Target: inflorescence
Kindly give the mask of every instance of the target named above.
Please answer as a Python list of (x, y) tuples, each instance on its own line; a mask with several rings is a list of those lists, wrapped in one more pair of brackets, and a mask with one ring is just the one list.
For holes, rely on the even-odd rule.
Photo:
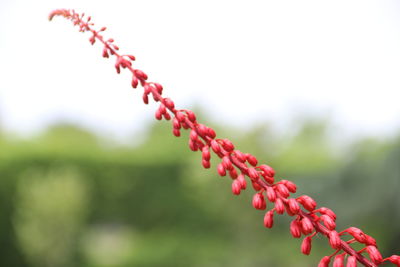
[[(346, 259), (346, 267), (352, 267), (357, 266), (357, 262), (370, 267), (380, 265), (388, 261), (400, 267), (400, 256), (394, 255), (383, 259), (377, 247), (375, 239), (356, 227), (351, 227), (340, 232), (336, 231), (336, 215), (331, 209), (324, 207), (317, 208), (317, 202), (309, 196), (305, 195), (290, 199), (291, 194), (296, 192), (297, 188), (295, 184), (288, 180), (275, 181), (275, 172), (273, 168), (264, 164), (259, 164), (257, 158), (253, 155), (236, 150), (234, 145), (229, 139), (219, 139), (213, 129), (197, 122), (196, 115), (190, 110), (176, 108), (174, 102), (169, 98), (163, 98), (163, 88), (161, 84), (147, 81), (148, 77), (146, 73), (132, 66), (136, 58), (132, 55), (119, 53), (119, 47), (115, 44), (113, 39), (105, 39), (102, 34), (106, 29), (94, 30), (91, 18), (77, 13), (73, 10), (57, 9), (50, 13), (49, 20), (56, 16), (61, 16), (72, 21), (74, 25), (79, 27), (79, 32), (89, 32), (93, 35), (88, 39), (92, 45), (98, 40), (103, 46), (102, 56), (106, 58), (112, 56), (116, 59), (115, 68), (118, 74), (123, 69), (129, 70), (132, 75), (131, 86), (136, 89), (140, 84), (144, 90), (142, 98), (144, 103), (148, 105), (150, 97), (160, 104), (154, 115), (157, 120), (172, 120), (172, 134), (179, 138), (182, 129), (190, 130), (189, 147), (192, 151), (202, 151), (202, 166), (207, 169), (211, 167), (210, 160), (212, 151), (222, 160), (217, 167), (217, 171), (220, 176), (229, 176), (232, 180), (232, 193), (238, 195), (247, 188), (249, 182), (255, 191), (252, 201), (253, 207), (259, 210), (267, 210), (264, 217), (264, 227), (273, 228), (275, 214), (282, 214), (286, 213), (293, 218), (290, 224), (290, 232), (294, 238), (303, 238), (301, 246), (301, 252), (306, 255), (310, 254), (313, 237), (318, 234), (327, 237), (330, 245), (334, 251), (331, 255), (323, 257), (318, 264), (319, 267), (327, 267), (332, 261), (334, 267), (343, 267)], [(363, 249), (357, 250), (352, 247), (353, 243), (363, 244)], [(271, 203), (271, 208), (267, 208), (267, 201)]]

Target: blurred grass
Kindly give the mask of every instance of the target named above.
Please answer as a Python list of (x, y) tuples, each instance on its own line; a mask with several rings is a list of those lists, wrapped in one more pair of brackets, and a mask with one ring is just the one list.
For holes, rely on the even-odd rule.
[[(332, 252), (325, 238), (315, 240), (311, 255), (306, 257), (300, 253), (301, 240), (293, 239), (288, 231), (289, 219), (287, 215), (276, 217), (274, 229), (265, 229), (262, 224), (263, 213), (253, 209), (251, 205), (252, 190), (248, 189), (238, 197), (230, 193), (230, 178), (219, 178), (215, 171), (216, 159), (209, 171), (201, 168), (200, 154), (191, 152), (187, 147), (187, 133), (181, 138), (172, 137), (169, 123), (161, 122), (150, 129), (144, 142), (137, 146), (121, 146), (100, 138), (88, 131), (72, 125), (64, 124), (55, 125), (39, 136), (26, 140), (20, 140), (4, 133), (0, 135), (0, 266), (141, 266), (315, 266), (321, 257)], [(320, 206), (329, 206), (337, 212), (339, 229), (351, 226), (358, 226), (376, 238), (384, 255), (400, 252), (399, 210), (400, 200), (400, 138), (384, 141), (370, 139), (360, 140), (338, 152), (324, 120), (303, 120), (294, 131), (278, 135), (266, 124), (245, 131), (236, 129), (216, 129), (219, 136), (231, 138), (240, 150), (254, 154), (263, 162), (275, 167), (278, 177), (289, 179), (298, 184), (300, 194), (309, 194), (317, 200)]]

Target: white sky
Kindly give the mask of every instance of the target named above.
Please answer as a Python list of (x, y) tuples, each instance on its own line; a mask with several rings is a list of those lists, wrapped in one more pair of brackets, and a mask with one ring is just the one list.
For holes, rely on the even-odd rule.
[(87, 35), (80, 34), (70, 22), (58, 17), (49, 24), (47, 15), (54, 8), (71, 8), (90, 14), (98, 27), (107, 26), (106, 36), (114, 38), (122, 51), (137, 56), (136, 66), (149, 74), (150, 80), (163, 83), (166, 96), (170, 96), (179, 107), (188, 107), (198, 102), (218, 121), (242, 127), (249, 126), (261, 119), (286, 124), (299, 113), (329, 116), (339, 127), (341, 133), (388, 136), (400, 129), (400, 1), (371, 1), (265, 1), (215, 1), (208, 0), (196, 1), (110, 1), (0, 0), (0, 122), (2, 127), (21, 134), (33, 133), (59, 119), (68, 119), (117, 137), (124, 137), (140, 129), (154, 117), (155, 105), (148, 107), (141, 103), (141, 92), (131, 90), (129, 74), (117, 76), (113, 68), (114, 61), (102, 59), (100, 45), (90, 46)]

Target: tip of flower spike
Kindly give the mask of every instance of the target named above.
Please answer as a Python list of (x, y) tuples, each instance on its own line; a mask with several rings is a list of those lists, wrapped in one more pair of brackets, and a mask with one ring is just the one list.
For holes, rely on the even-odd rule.
[(50, 13), (48, 17), (49, 21), (53, 21), (51, 20), (56, 16), (61, 16), (66, 17), (70, 16), (70, 11), (66, 9), (57, 9), (55, 10), (54, 10)]

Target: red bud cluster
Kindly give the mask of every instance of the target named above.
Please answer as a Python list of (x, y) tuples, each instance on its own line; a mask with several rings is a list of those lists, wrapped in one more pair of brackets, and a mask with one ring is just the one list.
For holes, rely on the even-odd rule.
[[(139, 84), (144, 88), (143, 99), (144, 104), (149, 104), (149, 95), (160, 104), (154, 116), (158, 120), (172, 120), (173, 134), (179, 138), (182, 128), (190, 130), (189, 147), (192, 151), (202, 151), (202, 167), (210, 168), (211, 150), (222, 160), (217, 166), (217, 171), (220, 176), (225, 176), (229, 175), (232, 180), (232, 193), (238, 195), (247, 188), (247, 176), (255, 191), (252, 202), (253, 207), (260, 210), (266, 210), (267, 206), (272, 207), (264, 215), (264, 226), (270, 228), (274, 225), (274, 213), (281, 214), (286, 213), (293, 218), (290, 227), (290, 232), (295, 239), (304, 236), (301, 246), (301, 252), (307, 255), (311, 252), (312, 244), (312, 238), (318, 233), (328, 238), (330, 246), (336, 251), (331, 255), (323, 257), (319, 263), (319, 267), (329, 266), (333, 257), (333, 266), (340, 267), (347, 261), (347, 266), (356, 266), (357, 261), (365, 266), (376, 266), (388, 261), (400, 267), (400, 256), (396, 255), (383, 259), (377, 247), (375, 240), (357, 228), (351, 227), (339, 233), (336, 230), (336, 216), (333, 211), (325, 207), (317, 208), (317, 202), (309, 196), (305, 195), (292, 199), (291, 194), (295, 193), (298, 187), (292, 182), (285, 179), (275, 182), (275, 172), (273, 168), (264, 164), (259, 165), (256, 156), (236, 150), (232, 142), (227, 139), (217, 139), (214, 130), (197, 122), (195, 114), (189, 110), (177, 110), (173, 101), (162, 96), (163, 88), (160, 84), (147, 81), (148, 77), (144, 72), (133, 67), (134, 56), (118, 54), (119, 47), (115, 45), (113, 39), (104, 39), (101, 33), (105, 31), (105, 26), (98, 31), (91, 28), (94, 24), (90, 22), (90, 16), (84, 21), (84, 14), (80, 15), (72, 10), (61, 9), (52, 11), (49, 17), (50, 21), (54, 16), (62, 16), (72, 21), (74, 25), (78, 26), (81, 32), (89, 31), (92, 35), (89, 40), (92, 45), (98, 40), (103, 46), (103, 57), (115, 56), (115, 68), (118, 74), (123, 69), (129, 70), (132, 75), (131, 86), (136, 89)], [(366, 246), (358, 251), (349, 245), (356, 242)], [(341, 237), (346, 235), (351, 236), (350, 240), (344, 241)], [(369, 258), (365, 257), (364, 253), (368, 254)], [(267, 205), (267, 201), (272, 203)]]

